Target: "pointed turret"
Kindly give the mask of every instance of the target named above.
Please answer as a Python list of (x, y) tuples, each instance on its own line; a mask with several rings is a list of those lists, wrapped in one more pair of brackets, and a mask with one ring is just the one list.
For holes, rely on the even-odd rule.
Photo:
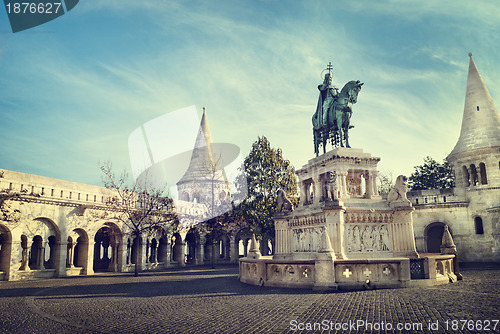
[(176, 184), (179, 185), (189, 182), (206, 180), (210, 179), (219, 180), (224, 180), (224, 176), (222, 174), (220, 166), (214, 156), (212, 135), (208, 123), (205, 106), (204, 109), (199, 129), (195, 143), (189, 166), (185, 174)]
[(480, 148), (484, 148), (500, 146), (500, 115), (494, 103), (472, 58), (472, 53), (469, 53), (470, 60), (462, 124), (460, 136), (456, 145), (449, 156), (459, 153)]

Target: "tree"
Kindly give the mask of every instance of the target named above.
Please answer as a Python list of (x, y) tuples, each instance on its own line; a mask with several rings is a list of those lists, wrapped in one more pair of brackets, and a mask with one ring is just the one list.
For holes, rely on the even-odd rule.
[[(274, 223), (273, 216), (276, 210), (277, 193), (279, 189), (283, 189), (289, 199), (296, 205), (298, 202), (298, 192), (297, 181), (294, 168), (289, 161), (283, 158), (281, 149), (275, 149), (271, 147), (270, 143), (266, 137), (262, 136), (257, 141), (253, 143), (251, 151), (244, 161), (245, 175), (247, 183), (247, 197), (238, 207), (250, 227), (257, 235), (264, 236), (274, 239)], [(238, 182), (239, 185), (244, 182)]]
[(393, 179), (393, 173), (392, 171), (388, 171), (386, 172), (380, 172), (377, 176), (377, 185), (379, 192), (379, 193), (383, 193), (388, 194), (392, 188), (394, 184)]
[(436, 189), (449, 188), (454, 187), (454, 175), (451, 167), (446, 160), (441, 164), (436, 161), (428, 155), (424, 160), (424, 164), (414, 167), (415, 170), (409, 178), (409, 188), (412, 190)]
[[(157, 229), (162, 228), (166, 231), (175, 229), (177, 222), (173, 213), (172, 199), (165, 192), (165, 188), (156, 186), (148, 182), (147, 176), (130, 184), (128, 180), (128, 175), (125, 171), (117, 177), (113, 171), (111, 162), (107, 162), (99, 167), (104, 174), (103, 179), (104, 186), (116, 195), (107, 198), (105, 203), (108, 208), (115, 213), (115, 218), (122, 222), (129, 230), (131, 235), (135, 237), (134, 242), (138, 242), (141, 238), (143, 233)], [(137, 277), (139, 272), (138, 263), (138, 257), (139, 253), (137, 250), (134, 255), (135, 265), (134, 277)]]

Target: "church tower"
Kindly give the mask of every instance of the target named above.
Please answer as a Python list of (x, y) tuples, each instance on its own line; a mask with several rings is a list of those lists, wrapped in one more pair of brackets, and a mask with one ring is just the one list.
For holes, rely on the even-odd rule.
[(463, 116), (460, 135), (457, 143), (447, 158), (448, 162), (452, 165), (455, 174), (456, 190), (463, 195), (475, 191), (489, 189), (500, 186), (500, 115), (487, 89), (470, 53), (469, 54), (470, 60)]
[(203, 114), (188, 169), (183, 176), (177, 183), (178, 194), (181, 201), (196, 203), (205, 205), (206, 209), (205, 218), (208, 219), (218, 215), (219, 208), (229, 204), (229, 193), (230, 187), (223, 169), (220, 159), (215, 150), (208, 122), (205, 108), (203, 108)]
[(469, 54), (470, 60), (461, 132), (457, 143), (447, 158), (454, 171), (456, 185), (454, 193), (462, 203), (466, 203), (466, 213), (456, 216), (455, 234), (460, 236), (458, 240), (462, 246), (459, 254), (468, 261), (500, 262), (500, 240), (498, 236), (500, 232), (500, 115), (486, 87), (470, 53)]

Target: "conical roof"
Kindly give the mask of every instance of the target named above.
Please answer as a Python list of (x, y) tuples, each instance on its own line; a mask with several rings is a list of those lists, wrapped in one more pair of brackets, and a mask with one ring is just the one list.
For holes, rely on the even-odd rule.
[(193, 181), (200, 182), (200, 181), (225, 180), (225, 178), (217, 161), (214, 157), (212, 135), (209, 127), (205, 108), (203, 108), (203, 113), (194, 147), (189, 166), (185, 174), (177, 183), (177, 185)]
[(470, 150), (489, 147), (500, 146), (500, 115), (492, 99), (472, 58), (472, 53), (469, 53), (470, 60), (462, 124), (460, 136), (456, 145), (450, 154), (451, 155)]

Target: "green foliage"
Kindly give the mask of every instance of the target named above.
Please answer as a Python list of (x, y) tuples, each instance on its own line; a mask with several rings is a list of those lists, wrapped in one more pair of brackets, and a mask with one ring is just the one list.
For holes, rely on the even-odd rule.
[(415, 169), (409, 179), (408, 185), (411, 190), (438, 189), (454, 187), (454, 175), (451, 167), (446, 160), (441, 164), (428, 156), (424, 160), (424, 164), (413, 168)]
[(274, 237), (274, 225), (273, 216), (276, 210), (276, 203), (278, 190), (283, 189), (290, 200), (296, 205), (298, 202), (298, 192), (297, 181), (294, 168), (289, 161), (283, 158), (281, 149), (276, 149), (272, 148), (267, 138), (263, 136), (253, 143), (251, 151), (244, 161), (245, 173), (247, 184), (247, 197), (239, 206), (240, 211), (254, 232), (259, 235), (270, 237)]

